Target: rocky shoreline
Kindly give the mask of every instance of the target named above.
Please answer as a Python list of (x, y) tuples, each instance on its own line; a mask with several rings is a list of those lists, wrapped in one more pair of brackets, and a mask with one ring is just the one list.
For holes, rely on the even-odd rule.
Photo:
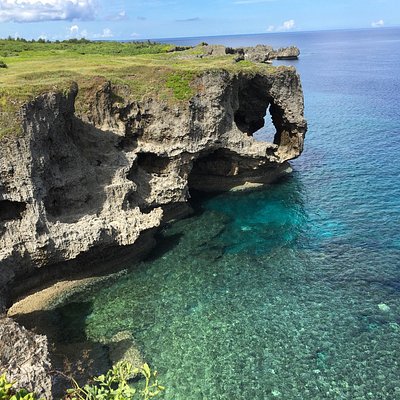
[[(199, 45), (195, 47), (179, 47), (177, 46), (171, 49), (171, 51), (181, 51), (191, 49), (197, 49), (197, 54), (190, 55), (189, 57), (195, 58), (218, 57), (229, 55), (235, 55), (235, 61), (238, 62), (244, 60), (257, 63), (272, 63), (273, 60), (297, 60), (300, 55), (300, 51), (297, 47), (293, 46), (285, 48), (274, 49), (272, 46), (264, 45), (259, 45), (251, 47), (244, 47), (234, 48), (221, 45), (210, 45), (206, 44)], [(186, 59), (188, 56), (185, 55)]]
[[(89, 276), (107, 274), (110, 268), (123, 268), (124, 260), (141, 260), (154, 246), (154, 234), (160, 225), (172, 219), (187, 215), (190, 190), (219, 191), (258, 186), (275, 180), (289, 171), (287, 161), (301, 155), (307, 126), (303, 114), (303, 95), (299, 77), (293, 67), (280, 67), (264, 73), (245, 71), (238, 73), (216, 70), (201, 73), (195, 80), (196, 93), (189, 101), (174, 105), (149, 99), (133, 102), (124, 97), (125, 87), (100, 79), (93, 82), (86, 98), (88, 107), (84, 113), (74, 110), (80, 87), (73, 83), (68, 92), (51, 92), (38, 96), (21, 109), (23, 135), (3, 137), (0, 150), (0, 308), (4, 311), (16, 299), (53, 281), (58, 283), (36, 296), (37, 303), (27, 300), (10, 308), (10, 316), (17, 319), (42, 309), (58, 293), (92, 280)], [(9, 319), (0, 320), (1, 366), (11, 377), (30, 389), (34, 381), (38, 394), (51, 399), (54, 382), (48, 373), (50, 363), (47, 338), (28, 331)], [(255, 62), (266, 62), (272, 57), (294, 57), (294, 50), (273, 55), (267, 45), (262, 49), (237, 51), (236, 55)], [(269, 112), (276, 129), (274, 143), (258, 142), (251, 136), (264, 125), (264, 116)], [(14, 349), (33, 356), (22, 362), (13, 351), (14, 339), (29, 344), (29, 348)], [(107, 271), (96, 270), (96, 259), (109, 260)], [(80, 278), (72, 281), (74, 274)]]

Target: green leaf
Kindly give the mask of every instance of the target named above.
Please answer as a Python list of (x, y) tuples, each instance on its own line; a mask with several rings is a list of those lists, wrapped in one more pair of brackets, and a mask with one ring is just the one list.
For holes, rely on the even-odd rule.
[(96, 381), (100, 382), (104, 382), (105, 380), (105, 375), (101, 375), (98, 377), (93, 379)]
[(149, 366), (146, 362), (142, 367), (142, 371), (145, 377), (149, 379), (151, 376), (151, 371)]

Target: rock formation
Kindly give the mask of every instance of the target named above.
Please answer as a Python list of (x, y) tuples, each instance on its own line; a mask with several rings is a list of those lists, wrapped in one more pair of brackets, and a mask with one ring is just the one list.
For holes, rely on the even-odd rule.
[(299, 55), (300, 55), (300, 51), (297, 47), (293, 46), (292, 46), (285, 48), (281, 48), (273, 52), (273, 57), (279, 60), (289, 59), (298, 59)]
[(10, 319), (0, 320), (0, 373), (5, 371), (8, 380), (12, 382), (17, 381), (19, 386), (35, 392), (40, 396), (49, 399), (52, 397), (51, 389), (52, 387), (51, 378), (49, 374), (50, 364), (47, 339), (45, 336), (34, 334)]
[(271, 63), (274, 59), (283, 60), (290, 60), (299, 59), (300, 51), (297, 47), (293, 46), (285, 48), (274, 49), (272, 46), (266, 45), (257, 45), (252, 47), (236, 48), (226, 47), (222, 45), (201, 45), (196, 47), (201, 53), (195, 56), (202, 57), (219, 57), (230, 54), (231, 55), (236, 55), (235, 61), (245, 60), (257, 63)]
[[(248, 182), (268, 182), (276, 178), (276, 171), (287, 169), (286, 161), (299, 156), (302, 150), (306, 125), (303, 115), (303, 98), (299, 78), (294, 69), (281, 67), (268, 74), (232, 74), (223, 71), (203, 73), (197, 80), (198, 93), (188, 102), (171, 106), (150, 99), (143, 102), (113, 103), (114, 91), (119, 90), (108, 82), (96, 82), (89, 100), (90, 106), (84, 115), (74, 114), (74, 102), (79, 90), (74, 84), (68, 94), (48, 93), (36, 98), (23, 108), (23, 136), (3, 138), (0, 150), (0, 248), (1, 288), (16, 277), (27, 276), (38, 269), (73, 259), (85, 253), (113, 246), (126, 246), (135, 243), (142, 232), (157, 227), (162, 220), (163, 212), (173, 205), (188, 202), (190, 187), (204, 190), (217, 188), (224, 190)], [(264, 117), (268, 110), (277, 130), (274, 143), (257, 142), (251, 135), (264, 125)]]
[[(4, 307), (6, 291), (18, 281), (33, 277), (32, 285), (37, 285), (54, 271), (76, 260), (79, 267), (115, 248), (137, 246), (139, 252), (148, 250), (152, 244), (152, 233), (162, 222), (186, 211), (191, 189), (208, 190), (227, 190), (247, 183), (260, 184), (271, 182), (288, 169), (287, 161), (301, 155), (307, 125), (303, 116), (303, 96), (299, 77), (293, 67), (280, 67), (264, 73), (245, 71), (235, 73), (222, 70), (203, 72), (195, 80), (196, 94), (187, 102), (156, 101), (150, 98), (140, 101), (122, 100), (125, 88), (100, 79), (94, 81), (91, 90), (85, 94), (86, 111), (75, 112), (75, 102), (80, 88), (74, 83), (67, 93), (51, 92), (38, 96), (22, 108), (23, 134), (1, 138), (0, 151), (0, 307)], [(47, 345), (40, 337), (34, 336), (4, 320), (0, 325), (0, 335), (24, 337), (40, 353)], [(273, 143), (258, 142), (251, 135), (264, 126), (264, 117), (269, 112), (277, 131)], [(37, 365), (46, 365), (45, 357), (37, 361)]]

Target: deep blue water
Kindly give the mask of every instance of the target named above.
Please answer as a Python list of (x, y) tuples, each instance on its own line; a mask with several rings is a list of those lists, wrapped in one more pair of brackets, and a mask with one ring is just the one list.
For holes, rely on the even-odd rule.
[(258, 191), (228, 194), (201, 200), (196, 216), (178, 222), (163, 231), (159, 246), (151, 258), (109, 286), (82, 296), (92, 302), (92, 312), (86, 319), (86, 335), (93, 340), (108, 338), (121, 331), (131, 332), (152, 366), (158, 369), (161, 381), (167, 386), (166, 399), (185, 400), (210, 399), (400, 399), (400, 50), (400, 29), (377, 29), (373, 30), (317, 32), (174, 40), (179, 44), (192, 44), (202, 41), (237, 46), (265, 43), (276, 46), (297, 45), (301, 50), (300, 60), (291, 62), (301, 74), (309, 129), (303, 155), (292, 163), (295, 172), (287, 180)]

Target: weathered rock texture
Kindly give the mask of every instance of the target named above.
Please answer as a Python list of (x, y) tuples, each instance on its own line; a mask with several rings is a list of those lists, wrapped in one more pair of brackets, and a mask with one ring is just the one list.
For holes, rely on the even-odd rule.
[(281, 48), (273, 52), (273, 57), (279, 60), (288, 59), (298, 59), (298, 58), (300, 54), (300, 50), (296, 47), (295, 46), (291, 46), (286, 48)]
[(245, 60), (257, 63), (271, 63), (274, 59), (283, 60), (288, 60), (299, 59), (300, 51), (297, 47), (293, 46), (285, 48), (274, 49), (272, 46), (266, 45), (259, 45), (251, 47), (235, 48), (226, 47), (222, 45), (205, 45), (196, 47), (201, 49), (202, 53), (196, 56), (203, 57), (220, 57), (229, 54), (236, 55), (235, 61)]
[(25, 388), (35, 393), (42, 398), (50, 399), (52, 396), (51, 390), (52, 386), (51, 378), (49, 374), (51, 367), (49, 359), (47, 338), (41, 335), (37, 335), (20, 326), (15, 322), (10, 319), (2, 319), (0, 322), (0, 374), (6, 372), (7, 379), (12, 382), (17, 381), (19, 388)]
[[(235, 74), (220, 70), (201, 74), (194, 83), (196, 94), (187, 102), (166, 103), (149, 99), (141, 101), (121, 101), (126, 89), (101, 80), (94, 82), (91, 90), (85, 90), (85, 112), (75, 113), (75, 104), (78, 88), (75, 83), (68, 93), (48, 93), (38, 97), (22, 108), (23, 135), (3, 138), (0, 148), (0, 310), (5, 307), (4, 297), (8, 289), (28, 277), (36, 277), (35, 285), (59, 267), (73, 264), (93, 266), (88, 255), (98, 256), (118, 247), (131, 251), (131, 246), (137, 246), (136, 252), (145, 251), (151, 246), (152, 233), (164, 219), (178, 216), (190, 196), (190, 189), (211, 190), (227, 190), (235, 186), (271, 182), (288, 169), (287, 161), (301, 155), (307, 125), (303, 117), (303, 97), (299, 78), (293, 68), (282, 67), (264, 73), (244, 72)], [(30, 389), (33, 383), (39, 394), (51, 399), (52, 382), (45, 370), (49, 368), (46, 339), (28, 332), (8, 319), (0, 322), (1, 365), (9, 370), (10, 377)], [(264, 117), (269, 112), (276, 129), (274, 143), (258, 142), (251, 136), (264, 125)]]
[[(73, 107), (79, 89), (74, 84), (68, 94), (50, 93), (40, 96), (25, 106), (23, 110), (24, 132), (23, 136), (4, 138), (0, 150), (0, 288), (14, 280), (55, 264), (74, 259), (83, 254), (115, 246), (125, 246), (133, 244), (143, 232), (159, 226), (164, 212), (174, 205), (188, 202), (190, 188), (224, 190), (248, 182), (268, 182), (276, 178), (278, 172), (287, 169), (286, 161), (299, 156), (302, 150), (306, 124), (303, 115), (303, 97), (299, 78), (294, 69), (283, 67), (268, 73), (247, 73), (233, 74), (223, 71), (202, 73), (195, 83), (197, 92), (190, 101), (171, 105), (149, 99), (141, 102), (114, 103), (116, 97), (120, 98), (124, 88), (112, 86), (109, 82), (97, 82), (87, 100), (88, 108), (83, 115), (76, 115)], [(269, 110), (276, 130), (274, 143), (256, 142), (251, 135), (264, 125), (264, 117)]]

